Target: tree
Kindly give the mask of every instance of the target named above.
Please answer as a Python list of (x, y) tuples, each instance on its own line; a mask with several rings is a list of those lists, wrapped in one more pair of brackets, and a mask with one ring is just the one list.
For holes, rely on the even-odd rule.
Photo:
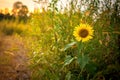
[(18, 13), (18, 16), (22, 17), (26, 17), (28, 12), (28, 9), (26, 5), (22, 5), (22, 6)]
[(17, 3), (16, 1), (13, 5), (13, 7), (12, 11), (14, 16), (18, 16), (18, 13), (22, 5), (23, 5), (22, 2), (17, 1)]
[(25, 4), (24, 6), (23, 3), (18, 1), (14, 3), (13, 6), (13, 10), (12, 11), (14, 16), (17, 17), (26, 17), (28, 12), (28, 8)]

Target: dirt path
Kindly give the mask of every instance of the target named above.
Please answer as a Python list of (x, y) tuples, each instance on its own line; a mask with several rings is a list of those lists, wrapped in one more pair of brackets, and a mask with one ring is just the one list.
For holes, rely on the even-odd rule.
[(18, 37), (14, 36), (0, 36), (0, 80), (30, 80), (30, 72), (27, 66), (28, 66), (28, 57), (26, 53), (27, 53), (27, 49), (25, 47), (22, 39), (17, 36)]

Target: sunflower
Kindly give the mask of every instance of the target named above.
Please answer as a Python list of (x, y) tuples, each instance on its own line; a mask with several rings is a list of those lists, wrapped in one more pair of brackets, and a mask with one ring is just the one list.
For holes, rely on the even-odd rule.
[(77, 41), (80, 41), (85, 42), (93, 38), (93, 33), (94, 31), (92, 27), (88, 24), (81, 24), (76, 27), (75, 28), (73, 34)]

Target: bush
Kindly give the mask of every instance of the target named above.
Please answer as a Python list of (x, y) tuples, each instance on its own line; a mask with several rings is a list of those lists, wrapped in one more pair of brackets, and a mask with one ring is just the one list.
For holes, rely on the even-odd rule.
[(25, 24), (21, 22), (17, 22), (17, 19), (16, 21), (2, 20), (0, 23), (1, 27), (0, 28), (1, 33), (5, 34), (6, 35), (11, 35), (15, 34), (24, 35), (28, 35), (28, 32), (29, 34), (31, 30), (29, 24)]

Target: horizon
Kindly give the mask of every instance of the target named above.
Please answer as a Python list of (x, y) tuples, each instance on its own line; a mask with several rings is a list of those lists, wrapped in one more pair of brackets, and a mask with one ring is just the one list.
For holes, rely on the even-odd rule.
[[(29, 11), (31, 12), (35, 11), (34, 10), (35, 5), (34, 7), (35, 3), (32, 1), (34, 0), (9, 0), (11, 1), (5, 0), (0, 0), (0, 10), (5, 10), (3, 9), (8, 8), (10, 11), (13, 7), (13, 4), (18, 1), (22, 2), (24, 6), (25, 4), (27, 6)], [(29, 4), (28, 5), (28, 3), (29, 3)]]

